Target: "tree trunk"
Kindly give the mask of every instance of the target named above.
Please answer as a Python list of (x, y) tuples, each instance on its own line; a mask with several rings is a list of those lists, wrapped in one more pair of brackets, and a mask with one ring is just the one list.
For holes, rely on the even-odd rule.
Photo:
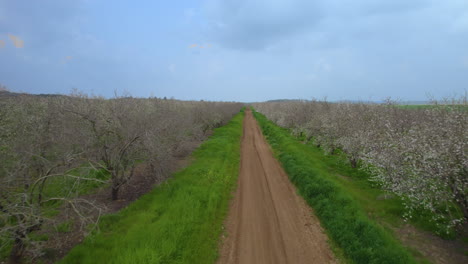
[(464, 216), (465, 220), (468, 220), (468, 204), (466, 199), (464, 195), (463, 195), (458, 192), (456, 194), (457, 201), (458, 199), (457, 203), (462, 212)]
[(465, 220), (468, 220), (468, 201), (463, 193), (459, 193), (461, 192), (457, 189), (454, 179), (453, 181), (453, 178), (450, 179), (452, 193), (454, 193), (456, 199), (455, 200), (456, 203), (462, 212), (464, 216)]
[(356, 168), (357, 166), (357, 159), (353, 158), (350, 158), (350, 163), (352, 168)]
[(461, 207), (462, 211), (464, 215), (466, 221), (467, 220), (468, 222), (468, 210), (466, 206), (466, 204), (463, 204)]
[(21, 261), (25, 247), (23, 242), (21, 239), (17, 238), (18, 239), (15, 239), (13, 246), (10, 253), (9, 259), (9, 263), (12, 264), (19, 264), (23, 261)]
[(119, 191), (120, 187), (112, 187), (112, 199), (113, 201), (118, 200)]

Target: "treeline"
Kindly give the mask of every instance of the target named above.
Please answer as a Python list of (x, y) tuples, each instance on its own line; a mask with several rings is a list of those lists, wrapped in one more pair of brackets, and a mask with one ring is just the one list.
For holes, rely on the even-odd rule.
[(254, 104), (255, 109), (277, 124), (288, 129), (295, 135), (313, 143), (329, 154), (344, 153), (353, 167), (359, 167), (369, 172), (371, 176), (370, 180), (377, 182), (381, 187), (394, 193), (402, 198), (407, 209), (404, 217), (411, 218), (416, 213), (426, 213), (431, 215), (431, 219), (445, 232), (451, 231), (456, 227), (462, 226), (468, 220), (468, 160), (467, 156), (468, 130), (468, 105), (465, 97), (460, 99), (416, 109), (402, 107), (390, 102), (383, 104), (347, 103), (333, 103), (320, 101), (304, 102), (306, 101), (267, 103)]
[(47, 97), (28, 96), (6, 97), (0, 100), (0, 249), (11, 248), (11, 261), (18, 260), (26, 250), (31, 257), (42, 254), (39, 244), (31, 239), (30, 234), (43, 228), (50, 220), (47, 210), (52, 205), (57, 203), (66, 204), (85, 224), (96, 220), (96, 216), (90, 220), (91, 210), (102, 210), (91, 201), (79, 197), (83, 190), (89, 183), (110, 185), (109, 197), (114, 200), (119, 199), (119, 191), (134, 175), (137, 166), (143, 169), (147, 176), (160, 181), (167, 177), (169, 168), (178, 156), (186, 156), (193, 148), (193, 142), (203, 140), (212, 129), (221, 126), (231, 119), (243, 106), (239, 103), (167, 100), (155, 98), (143, 99), (117, 96), (111, 99), (92, 97), (75, 92), (69, 96)]

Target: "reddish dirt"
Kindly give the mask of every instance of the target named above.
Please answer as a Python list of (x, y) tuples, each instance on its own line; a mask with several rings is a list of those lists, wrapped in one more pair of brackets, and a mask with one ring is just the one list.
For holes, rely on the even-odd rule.
[(217, 263), (240, 263), (245, 264), (252, 263), (259, 264), (266, 263), (270, 264), (279, 263), (332, 263), (336, 262), (327, 242), (327, 237), (324, 233), (317, 218), (313, 214), (312, 210), (298, 194), (272, 152), (253, 116), (251, 111), (246, 111), (241, 149), (241, 165), (237, 191), (232, 202), (226, 225), (227, 233), (220, 250), (220, 258)]

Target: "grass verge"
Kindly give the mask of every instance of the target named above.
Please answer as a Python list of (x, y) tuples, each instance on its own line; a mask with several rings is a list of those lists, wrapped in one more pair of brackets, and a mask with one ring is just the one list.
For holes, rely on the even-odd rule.
[[(370, 219), (361, 205), (336, 179), (336, 174), (321, 164), (321, 160), (312, 153), (310, 147), (300, 143), (285, 130), (275, 125), (259, 112), (253, 112), (264, 134), (290, 178), (306, 201), (314, 210), (333, 243), (339, 247), (348, 261), (352, 263), (417, 263), (407, 249), (403, 247), (393, 235)], [(395, 210), (399, 210), (398, 205)]]
[(190, 166), (175, 174), (173, 178), (162, 184), (118, 213), (103, 217), (100, 224), (100, 231), (87, 237), (84, 242), (73, 249), (60, 263), (212, 263), (216, 260), (218, 253), (218, 242), (222, 229), (222, 224), (228, 209), (228, 205), (231, 193), (235, 185), (239, 170), (240, 154), (240, 143), (242, 132), (242, 125), (243, 113), (239, 113), (226, 126), (216, 129), (213, 135), (192, 154), (194, 160)]

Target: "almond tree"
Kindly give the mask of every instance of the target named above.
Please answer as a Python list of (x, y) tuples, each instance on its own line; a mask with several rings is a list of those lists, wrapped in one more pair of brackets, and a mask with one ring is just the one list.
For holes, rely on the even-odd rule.
[(87, 156), (89, 161), (97, 168), (101, 168), (107, 171), (111, 177), (111, 195), (113, 201), (119, 199), (119, 191), (122, 186), (127, 183), (134, 174), (134, 170), (138, 162), (145, 159), (145, 149), (142, 143), (142, 137), (145, 136), (147, 124), (143, 120), (144, 114), (140, 109), (135, 99), (131, 98), (117, 97), (110, 100), (106, 100), (98, 98), (90, 98), (80, 95), (68, 99), (68, 105), (65, 110), (77, 119), (75, 121), (77, 126), (82, 125), (84, 129), (80, 129), (78, 137), (82, 140), (83, 149)]
[[(87, 216), (90, 209), (101, 210), (91, 202), (79, 198), (75, 195), (76, 189), (72, 186), (78, 186), (79, 182), (86, 180), (96, 180), (81, 176), (77, 171), (70, 173), (70, 168), (76, 166), (81, 154), (67, 148), (67, 140), (62, 140), (64, 134), (62, 130), (58, 131), (59, 127), (56, 122), (58, 119), (51, 104), (51, 100), (34, 98), (27, 95), (12, 99), (1, 100), (0, 121), (3, 127), (0, 131), (2, 164), (0, 172), (0, 236), (3, 248), (12, 243), (10, 262), (15, 263), (20, 262), (25, 253), (34, 258), (42, 254), (41, 243), (31, 239), (31, 234), (42, 229), (54, 221), (45, 213), (50, 210), (51, 203), (67, 203), (84, 223), (93, 220)], [(62, 192), (51, 192), (48, 187), (53, 178), (54, 185)], [(68, 178), (74, 184), (65, 184), (64, 178)]]
[(468, 115), (466, 111), (467, 104), (466, 95), (457, 100), (447, 101), (440, 107), (435, 101), (435, 106), (423, 109), (404, 109), (388, 99), (383, 105), (367, 104), (332, 103), (315, 101), (309, 102), (280, 102), (255, 104), (254, 107), (279, 125), (287, 128), (297, 136), (305, 135), (307, 140), (312, 140), (327, 153), (332, 154), (337, 147), (346, 154), (352, 167), (360, 164), (371, 173), (371, 180), (378, 182), (384, 188), (397, 194), (403, 198), (407, 211), (405, 217), (411, 217), (414, 210), (423, 209), (433, 213), (435, 222), (443, 222), (444, 228), (448, 230), (467, 221), (468, 161), (466, 154), (468, 138)]

